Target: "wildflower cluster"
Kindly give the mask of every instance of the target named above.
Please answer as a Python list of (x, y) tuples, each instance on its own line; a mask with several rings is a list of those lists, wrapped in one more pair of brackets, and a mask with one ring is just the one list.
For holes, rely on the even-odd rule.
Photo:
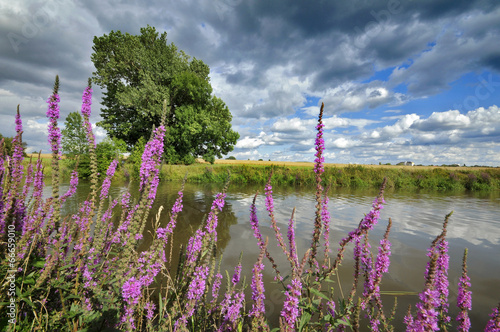
[[(367, 318), (370, 331), (393, 331), (394, 310), (388, 313), (382, 303), (383, 276), (389, 272), (391, 248), (389, 237), (392, 222), (390, 218), (384, 237), (379, 240), (376, 255), (372, 251), (369, 239), (370, 231), (378, 224), (383, 206), (384, 180), (379, 195), (357, 227), (341, 240), (335, 255), (330, 255), (330, 219), (328, 189), (324, 190), (322, 175), (324, 170), (323, 105), (318, 119), (314, 171), (316, 179), (316, 203), (311, 247), (303, 253), (298, 253), (295, 235), (295, 208), (289, 218), (286, 241), (276, 221), (271, 174), (264, 190), (265, 207), (278, 245), (290, 265), (280, 272), (262, 232), (257, 215), (257, 192), (250, 207), (250, 223), (260, 252), (253, 267), (249, 285), (240, 259), (232, 274), (224, 280), (220, 270), (221, 260), (217, 246), (217, 232), (219, 213), (224, 210), (229, 180), (221, 192), (216, 194), (206, 218), (180, 251), (173, 248), (178, 217), (183, 211), (183, 182), (164, 226), (159, 220), (164, 207), (160, 206), (155, 216), (150, 216), (160, 179), (159, 175), (166, 131), (165, 114), (144, 150), (140, 172), (139, 193), (137, 199), (129, 192), (117, 196), (108, 190), (119, 162), (112, 161), (98, 191), (97, 170), (95, 163), (95, 139), (90, 122), (92, 90), (89, 82), (83, 93), (82, 111), (85, 121), (93, 174), (90, 194), (71, 215), (61, 215), (61, 207), (75, 194), (78, 184), (78, 174), (73, 171), (68, 191), (59, 197), (60, 132), (57, 123), (59, 112), (58, 77), (48, 102), (49, 140), (52, 150), (52, 196), (47, 198), (43, 195), (45, 187), (44, 170), (40, 159), (23, 164), (22, 145), (22, 124), (19, 108), (15, 118), (16, 134), (12, 156), (6, 156), (0, 146), (0, 236), (5, 239), (7, 230), (15, 229), (18, 240), (14, 262), (0, 262), (0, 278), (6, 280), (8, 271), (16, 271), (17, 310), (13, 330), (26, 331), (36, 326), (55, 331), (98, 330), (181, 331), (271, 331), (266, 309), (269, 299), (264, 282), (266, 259), (283, 291), (284, 299), (279, 305), (281, 331), (312, 330), (360, 330), (360, 317)], [(448, 313), (449, 284), (448, 279), (449, 260), (446, 233), (449, 214), (438, 237), (428, 250), (429, 261), (425, 274), (425, 285), (413, 312), (410, 308), (405, 318), (407, 331), (434, 331), (447, 329), (455, 323), (459, 331), (467, 331), (472, 327), (467, 313), (471, 308), (471, 282), (467, 275), (466, 250), (458, 287), (457, 306), (460, 312), (453, 321)], [(336, 294), (334, 276), (338, 275), (346, 250), (353, 243), (354, 275), (352, 288), (347, 296)], [(485, 331), (500, 331), (500, 314), (497, 306), (491, 314)], [(321, 245), (325, 247), (323, 264), (318, 263), (317, 252)], [(0, 254), (3, 258), (8, 250), (4, 240), (0, 245)], [(144, 247), (142, 240), (146, 235), (152, 238), (149, 247)], [(359, 278), (364, 278), (363, 291), (358, 291)], [(4, 295), (7, 283), (1, 283), (0, 292)], [(146, 222), (151, 224), (150, 235), (145, 228)], [(248, 286), (249, 299), (244, 296)]]

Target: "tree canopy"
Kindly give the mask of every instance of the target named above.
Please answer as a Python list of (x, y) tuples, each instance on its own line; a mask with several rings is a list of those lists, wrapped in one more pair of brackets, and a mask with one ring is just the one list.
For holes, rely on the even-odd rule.
[(61, 132), (62, 136), (62, 147), (63, 153), (71, 158), (80, 155), (88, 153), (88, 144), (87, 140), (86, 131), (82, 115), (77, 111), (68, 114), (64, 123), (64, 128)]
[(166, 161), (172, 163), (192, 163), (198, 155), (210, 161), (231, 151), (240, 135), (231, 128), (232, 116), (228, 108), (222, 100), (212, 94), (212, 89), (209, 79), (209, 67), (203, 61), (190, 57), (172, 43), (168, 45), (166, 33), (159, 34), (154, 27), (141, 28), (141, 35), (132, 35), (118, 31), (111, 31), (108, 36), (94, 37), (92, 60), (96, 69), (93, 80), (96, 84), (105, 89), (101, 112), (102, 121), (98, 123), (112, 137), (123, 139), (131, 150), (141, 136), (148, 140), (152, 132), (152, 128), (159, 125), (162, 111), (163, 100), (167, 100), (171, 110), (167, 117), (167, 136), (165, 140), (165, 153)]
[[(1, 142), (3, 138), (3, 143), (0, 147), (1, 154), (2, 153), (6, 155), (12, 155), (12, 142), (14, 138), (15, 137), (4, 137), (0, 132), (0, 142)], [(25, 149), (26, 151), (27, 143), (23, 141), (22, 143), (23, 151), (23, 155), (26, 156)]]

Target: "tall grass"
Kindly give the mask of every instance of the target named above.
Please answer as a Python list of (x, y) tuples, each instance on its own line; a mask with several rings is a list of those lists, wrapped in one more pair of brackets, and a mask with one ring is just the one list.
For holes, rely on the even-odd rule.
[[(500, 168), (486, 168), (482, 169), (462, 168), (451, 169), (438, 167), (434, 168), (406, 167), (374, 167), (359, 165), (349, 165), (344, 167), (334, 166), (325, 166), (323, 181), (337, 187), (352, 188), (379, 188), (384, 178), (388, 179), (387, 188), (412, 190), (451, 191), (492, 191), (500, 189)], [(256, 164), (248, 165), (236, 165), (218, 164), (212, 165), (198, 164), (188, 166), (174, 165), (164, 165), (161, 170), (162, 179), (174, 181), (183, 179), (185, 172), (189, 172), (187, 181), (201, 183), (213, 182), (224, 183), (228, 171), (232, 173), (231, 182), (238, 184), (257, 184), (266, 185), (269, 173), (273, 172), (273, 184), (278, 185), (307, 186), (315, 186), (315, 177), (312, 171), (314, 165), (308, 166), (260, 165)]]
[[(53, 188), (51, 198), (42, 197), (45, 176), (40, 158), (35, 164), (23, 165), (21, 140), (22, 126), (19, 111), (16, 117), (16, 137), (12, 156), (0, 155), (1, 204), (0, 209), (1, 261), (0, 265), (1, 295), (0, 323), (4, 331), (246, 331), (321, 331), (359, 331), (363, 329), (393, 331), (394, 309), (383, 306), (380, 286), (390, 264), (391, 245), (390, 240), (391, 220), (387, 224), (385, 234), (376, 250), (372, 253), (368, 240), (369, 233), (379, 222), (384, 190), (392, 180), (376, 179), (381, 189), (371, 208), (356, 228), (347, 234), (335, 248), (330, 243), (330, 215), (328, 209), (328, 183), (337, 184), (334, 174), (323, 166), (324, 139), (321, 107), (317, 130), (315, 163), (312, 171), (316, 193), (316, 206), (313, 218), (314, 228), (310, 247), (304, 254), (296, 250), (293, 210), (285, 237), (275, 220), (272, 179), (288, 176), (272, 167), (264, 191), (267, 213), (272, 223), (277, 243), (291, 267), (284, 269), (278, 265), (268, 249), (270, 239), (263, 237), (257, 216), (256, 200), (250, 205), (250, 222), (260, 253), (250, 274), (242, 271), (241, 260), (232, 272), (220, 271), (220, 258), (216, 247), (218, 214), (225, 206), (225, 189), (216, 195), (206, 219), (180, 251), (173, 247), (177, 218), (183, 209), (183, 184), (179, 189), (177, 199), (172, 207), (151, 211), (160, 177), (161, 157), (166, 124), (162, 121), (145, 147), (140, 171), (139, 198), (132, 202), (130, 192), (118, 197), (109, 197), (109, 186), (117, 165), (115, 161), (111, 164), (102, 183), (98, 187), (94, 138), (89, 121), (92, 90), (90, 86), (85, 87), (82, 108), (89, 140), (93, 172), (89, 197), (73, 215), (61, 215), (61, 204), (76, 191), (78, 176), (73, 172), (69, 191), (60, 195), (58, 185), (59, 172), (58, 88), (56, 79), (54, 91), (48, 102), (49, 138), (53, 153), (51, 168)], [(460, 312), (456, 318), (448, 316), (448, 245), (446, 238), (449, 216), (447, 215), (441, 231), (428, 250), (429, 261), (419, 302), (409, 309), (404, 320), (408, 331), (444, 330), (455, 327), (461, 331), (468, 331), (471, 297), (465, 253), (459, 285), (458, 305)], [(283, 287), (284, 297), (278, 326), (270, 326), (266, 313), (266, 287), (262, 273), (266, 264), (272, 267), (277, 283)], [(350, 245), (354, 248), (354, 281), (349, 293), (334, 294), (337, 275)], [(154, 221), (154, 239), (146, 250), (139, 251), (145, 223)], [(500, 314), (495, 307), (486, 328), (487, 332), (500, 329)], [(159, 225), (160, 216), (169, 213), (168, 225)], [(223, 177), (207, 168), (204, 177)], [(369, 325), (362, 329), (360, 321), (366, 317)], [(172, 265), (173, 255), (179, 255), (178, 264)], [(117, 210), (119, 216), (117, 224), (111, 221)], [(245, 288), (251, 288), (251, 297), (245, 297)], [(238, 179), (241, 175), (232, 173), (231, 180)], [(163, 282), (155, 285), (160, 276)]]

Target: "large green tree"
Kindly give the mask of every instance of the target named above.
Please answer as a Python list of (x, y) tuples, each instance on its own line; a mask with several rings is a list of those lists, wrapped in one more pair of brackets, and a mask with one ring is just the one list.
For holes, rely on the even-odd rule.
[(212, 95), (212, 89), (209, 79), (209, 67), (202, 61), (188, 56), (183, 51), (179, 51), (173, 43), (167, 44), (167, 33), (159, 34), (154, 27), (141, 28), (141, 35), (135, 35), (112, 31), (107, 35), (94, 38), (93, 53), (91, 57), (96, 69), (93, 80), (96, 84), (105, 89), (101, 112), (102, 121), (98, 123), (112, 137), (123, 139), (131, 149), (141, 137), (149, 139), (153, 127), (159, 125), (162, 111), (163, 100), (167, 99), (170, 110), (167, 119), (168, 132), (165, 142), (165, 155), (168, 163), (193, 163), (196, 157), (200, 156), (210, 161), (231, 151), (240, 135), (231, 128), (232, 116), (228, 108), (222, 100)]
[(62, 136), (62, 147), (63, 153), (67, 156), (71, 158), (88, 153), (88, 144), (87, 140), (86, 131), (82, 115), (77, 111), (68, 114), (64, 123), (64, 129), (61, 130)]
[[(1, 142), (3, 138), (3, 144), (4, 145), (0, 146), (0, 149), (4, 155), (8, 155), (11, 156), (12, 154), (12, 142), (14, 138), (15, 137), (4, 137), (0, 132), (0, 142)], [(22, 143), (23, 151), (23, 155), (26, 156), (25, 149), (26, 151), (27, 143), (23, 141)]]

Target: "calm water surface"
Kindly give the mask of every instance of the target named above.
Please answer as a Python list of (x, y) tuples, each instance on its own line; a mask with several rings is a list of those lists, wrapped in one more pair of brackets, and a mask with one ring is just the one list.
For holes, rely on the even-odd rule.
[[(390, 238), (392, 250), (390, 272), (383, 277), (381, 290), (420, 292), (424, 285), (424, 274), (427, 261), (426, 251), (433, 239), (439, 234), (446, 214), (453, 211), (448, 227), (447, 237), (450, 248), (450, 311), (453, 320), (456, 314), (456, 295), (464, 247), (469, 249), (468, 268), (473, 294), (471, 317), (473, 330), (483, 330), (491, 309), (500, 302), (500, 193), (477, 194), (473, 193), (449, 193), (386, 191), (385, 196), (386, 204), (381, 214), (381, 220), (369, 236), (374, 254), (384, 233), (389, 217), (393, 222)], [(242, 251), (243, 253), (243, 274), (247, 276), (247, 284), (251, 281), (251, 271), (259, 252), (249, 221), (249, 209), (256, 191), (260, 192), (257, 201), (258, 215), (263, 235), (269, 237), (269, 249), (281, 268), (282, 273), (287, 274), (288, 264), (277, 244), (265, 209), (263, 187), (230, 185), (224, 209), (219, 216), (218, 245), (223, 257), (222, 270), (228, 270), (231, 275)], [(296, 232), (298, 252), (302, 256), (310, 244), (313, 230), (314, 206), (314, 189), (308, 188), (274, 188), (275, 215), (284, 237), (292, 210), (296, 206)], [(330, 200), (329, 209), (332, 218), (331, 227), (331, 242), (334, 253), (339, 240), (353, 229), (371, 208), (371, 203), (377, 195), (377, 190), (349, 190), (332, 188), (329, 193)], [(183, 197), (184, 210), (179, 216), (175, 236), (175, 246), (186, 242), (209, 211), (213, 198), (223, 187), (219, 185), (200, 185), (186, 184)], [(272, 283), (274, 275), (268, 261), (263, 261), (266, 266), (265, 274), (267, 306), (266, 311), (272, 321), (277, 321), (284, 298), (279, 287)], [(160, 185), (150, 219), (155, 215), (159, 206), (163, 204), (162, 227), (168, 222), (168, 213), (177, 197), (180, 184), (167, 182)], [(352, 248), (351, 246), (339, 274), (341, 288), (345, 294), (350, 291), (353, 272)], [(401, 323), (409, 304), (417, 302), (417, 296), (398, 297), (398, 321)], [(66, 208), (68, 212), (75, 209), (79, 201), (85, 199), (88, 192), (88, 186), (82, 185), (74, 199), (68, 202)], [(110, 189), (111, 195), (117, 197), (128, 189), (124, 186), (115, 185)], [(151, 239), (148, 227), (142, 246), (146, 249)], [(392, 307), (393, 297), (384, 297), (386, 311)], [(341, 291), (337, 289), (336, 296), (341, 297)], [(403, 326), (396, 324), (396, 330), (400, 330)]]

